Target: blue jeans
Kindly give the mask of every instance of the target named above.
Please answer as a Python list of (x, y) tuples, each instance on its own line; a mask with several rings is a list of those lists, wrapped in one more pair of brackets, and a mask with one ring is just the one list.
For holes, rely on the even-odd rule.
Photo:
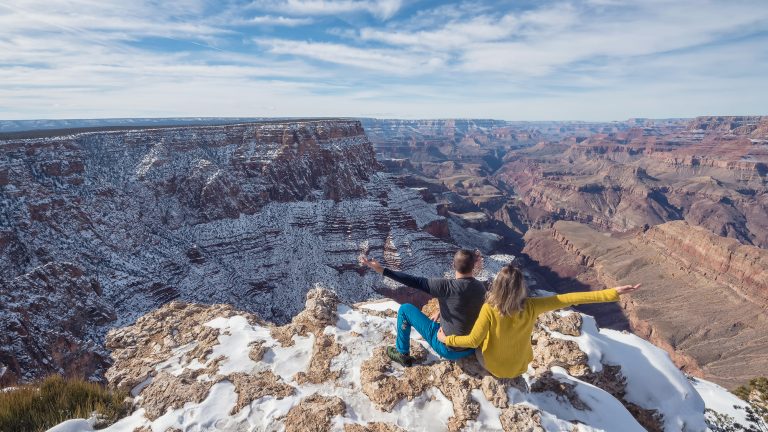
[(396, 347), (399, 352), (403, 354), (410, 354), (410, 332), (412, 327), (425, 339), (436, 353), (442, 357), (449, 360), (456, 360), (474, 354), (474, 349), (469, 349), (462, 351), (452, 351), (443, 343), (437, 339), (437, 333), (440, 328), (440, 324), (431, 320), (416, 307), (411, 304), (402, 304), (398, 310)]

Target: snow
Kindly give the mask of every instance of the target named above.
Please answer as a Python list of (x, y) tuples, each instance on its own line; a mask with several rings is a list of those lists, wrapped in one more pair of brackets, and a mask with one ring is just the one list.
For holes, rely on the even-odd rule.
[(453, 415), (453, 410), (451, 402), (438, 390), (434, 388), (431, 388), (410, 401), (402, 401), (393, 408), (393, 412), (399, 413), (393, 423), (407, 430), (422, 430), (426, 432), (441, 432), (447, 430), (448, 419)]
[[(235, 414), (229, 414), (237, 400), (234, 384), (226, 380), (216, 383), (201, 403), (187, 403), (181, 408), (169, 410), (153, 422), (148, 420), (141, 409), (104, 430), (108, 432), (127, 432), (144, 425), (156, 431), (174, 428), (193, 431), (212, 430), (281, 430), (280, 419), (303, 399), (315, 393), (342, 398), (346, 405), (347, 415), (331, 419), (335, 430), (342, 430), (345, 423), (389, 422), (410, 431), (443, 431), (453, 413), (452, 403), (435, 386), (412, 399), (399, 401), (389, 413), (378, 409), (361, 390), (360, 367), (380, 342), (394, 333), (396, 318), (376, 316), (366, 311), (393, 310), (398, 304), (387, 301), (373, 301), (353, 307), (340, 304), (336, 326), (327, 326), (323, 333), (331, 335), (345, 348), (331, 360), (330, 369), (341, 374), (335, 383), (298, 385), (293, 378), (297, 372), (308, 370), (315, 336), (293, 336), (293, 346), (283, 347), (272, 338), (268, 328), (250, 324), (244, 316), (214, 319), (204, 325), (221, 330), (217, 344), (204, 363), (192, 361), (184, 364), (181, 359), (193, 344), (179, 347), (162, 367), (177, 372), (189, 368), (203, 367), (219, 356), (225, 356), (218, 373), (253, 372), (261, 368), (271, 370), (296, 389), (295, 394), (281, 399), (268, 396), (254, 401)], [(575, 340), (590, 357), (590, 367), (602, 367), (600, 363), (621, 365), (627, 381), (627, 400), (645, 408), (658, 410), (665, 416), (665, 431), (705, 431), (703, 411), (705, 399), (708, 407), (741, 419), (728, 405), (739, 401), (719, 386), (700, 380), (691, 381), (674, 367), (667, 354), (636, 336), (610, 330), (598, 330), (592, 317), (583, 316), (582, 336), (574, 337), (553, 333), (553, 337)], [(644, 430), (619, 401), (603, 390), (569, 375), (561, 367), (552, 367), (553, 378), (574, 386), (574, 391), (590, 409), (575, 409), (565, 397), (550, 393), (527, 393), (510, 386), (508, 393), (510, 404), (525, 404), (539, 411), (542, 425), (547, 431), (578, 430), (583, 432), (602, 431), (640, 431)], [(488, 401), (481, 390), (473, 390), (470, 397), (480, 405), (479, 417), (467, 423), (466, 431), (501, 431), (500, 411)], [(53, 432), (93, 431), (87, 420), (74, 420), (57, 425)], [(252, 362), (248, 356), (251, 343), (260, 341), (268, 348), (261, 363)], [(413, 343), (427, 344), (412, 331)], [(396, 367), (392, 373), (396, 376), (403, 372)], [(429, 361), (440, 361), (432, 354)], [(490, 261), (507, 261), (505, 257)], [(146, 385), (146, 380), (133, 390)]]
[(501, 411), (490, 403), (485, 397), (481, 389), (476, 389), (471, 391), (471, 396), (480, 406), (480, 413), (477, 419), (468, 423), (466, 430), (471, 431), (499, 431), (503, 430), (499, 416), (501, 415)]
[[(692, 384), (704, 401), (707, 408), (726, 415), (733, 417), (735, 421), (743, 425), (747, 425), (746, 413), (744, 409), (749, 405), (724, 388), (716, 384), (699, 378), (688, 377)], [(743, 408), (735, 410), (734, 405)]]
[(245, 317), (241, 316), (235, 316), (228, 318), (217, 318), (204, 325), (222, 330), (221, 334), (218, 338), (219, 344), (214, 346), (213, 350), (209, 358), (214, 359), (224, 355), (226, 359), (220, 368), (220, 373), (227, 374), (238, 372), (250, 373), (256, 366), (256, 362), (249, 358), (250, 349), (249, 346), (253, 342), (266, 340), (269, 336), (268, 331), (260, 327), (256, 328), (250, 325)]
[(94, 430), (91, 421), (83, 419), (71, 419), (57, 425), (47, 431), (48, 432), (75, 432), (92, 431)]
[(706, 428), (702, 414), (704, 410), (704, 401), (696, 390), (674, 364), (666, 352), (635, 335), (609, 329), (598, 330), (594, 318), (583, 314), (582, 335), (575, 337), (553, 333), (557, 337), (576, 341), (581, 349), (588, 355), (590, 368), (594, 371), (602, 370), (602, 363), (621, 366), (627, 382), (626, 400), (647, 409), (656, 409), (663, 414), (665, 427), (669, 430), (692, 431), (700, 431)]
[(397, 312), (400, 306), (400, 304), (394, 301), (390, 300), (385, 300), (383, 301), (379, 301), (369, 302), (362, 305), (361, 304), (361, 308), (368, 310), (377, 311), (393, 311)]
[(583, 411), (567, 406), (568, 414), (554, 409), (550, 412), (561, 414), (557, 417), (578, 420), (597, 430), (632, 432), (642, 432), (646, 430), (639, 424), (619, 401), (604, 390), (570, 376), (563, 368), (553, 366), (552, 371), (554, 377), (563, 382), (575, 385), (575, 391), (579, 398), (591, 409)]
[(134, 387), (131, 391), (131, 396), (134, 397), (138, 396), (142, 390), (152, 382), (153, 378), (152, 376), (148, 376), (146, 379)]
[(237, 402), (237, 395), (234, 384), (226, 380), (217, 383), (212, 386), (207, 397), (199, 404), (187, 403), (184, 407), (169, 411), (151, 423), (152, 432), (159, 432), (174, 428), (185, 430), (193, 430), (203, 431), (216, 429), (221, 430), (230, 430), (235, 427), (235, 423), (230, 417), (230, 412)]
[(282, 347), (278, 345), (273, 345), (270, 350), (265, 353), (263, 360), (273, 365), (273, 372), (281, 377), (287, 382), (293, 381), (293, 376), (297, 373), (308, 369), (311, 359), (314, 340), (314, 336), (303, 337), (299, 336), (293, 336), (294, 345), (287, 347)]

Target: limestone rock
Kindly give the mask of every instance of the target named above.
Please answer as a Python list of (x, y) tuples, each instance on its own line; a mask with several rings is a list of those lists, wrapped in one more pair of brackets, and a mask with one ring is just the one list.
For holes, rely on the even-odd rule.
[(328, 397), (315, 394), (304, 399), (297, 405), (290, 409), (285, 420), (285, 428), (286, 432), (325, 432), (330, 430), (333, 417), (345, 414), (346, 408), (345, 404), (339, 397)]

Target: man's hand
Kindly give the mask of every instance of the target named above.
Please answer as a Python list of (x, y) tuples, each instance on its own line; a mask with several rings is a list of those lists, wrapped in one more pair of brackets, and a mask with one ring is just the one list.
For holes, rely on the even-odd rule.
[(384, 270), (383, 266), (380, 265), (376, 260), (372, 259), (368, 259), (367, 256), (361, 255), (359, 259), (361, 265), (366, 266), (372, 269), (378, 273), (382, 274)]
[(481, 273), (484, 268), (484, 260), (481, 252), (478, 248), (475, 251), (476, 258), (474, 267), (472, 272), (473, 276), (477, 277)]
[(627, 285), (616, 287), (615, 288), (617, 292), (619, 295), (628, 294), (633, 292), (637, 290), (641, 287), (641, 284), (637, 284), (635, 285)]
[(435, 322), (439, 322), (440, 316), (440, 311), (438, 310), (429, 316), (429, 319)]
[(437, 334), (437, 337), (440, 342), (445, 343), (445, 342), (447, 338), (445, 334), (444, 333), (442, 328), (440, 328)]

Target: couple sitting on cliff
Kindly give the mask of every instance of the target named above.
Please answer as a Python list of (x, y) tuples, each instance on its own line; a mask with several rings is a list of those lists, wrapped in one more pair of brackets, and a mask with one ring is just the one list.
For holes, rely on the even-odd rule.
[(618, 301), (620, 295), (630, 293), (638, 289), (640, 285), (627, 285), (595, 292), (581, 292), (544, 297), (529, 297), (522, 272), (511, 263), (501, 269), (494, 279), (487, 293), (484, 285), (474, 277), (475, 270), (481, 266), (482, 258), (478, 251), (460, 250), (454, 256), (453, 263), (455, 279), (417, 277), (383, 267), (375, 260), (361, 257), (361, 263), (383, 275), (405, 285), (425, 292), (439, 300), (439, 313), (429, 318), (412, 304), (402, 304), (398, 310), (396, 347), (387, 347), (387, 354), (392, 360), (405, 366), (411, 366), (414, 360), (410, 355), (410, 332), (412, 326), (424, 338), (438, 355), (449, 360), (455, 360), (476, 354), (479, 361), (490, 373), (499, 378), (514, 378), (524, 373), (533, 357), (531, 336), (538, 314), (578, 304)]

